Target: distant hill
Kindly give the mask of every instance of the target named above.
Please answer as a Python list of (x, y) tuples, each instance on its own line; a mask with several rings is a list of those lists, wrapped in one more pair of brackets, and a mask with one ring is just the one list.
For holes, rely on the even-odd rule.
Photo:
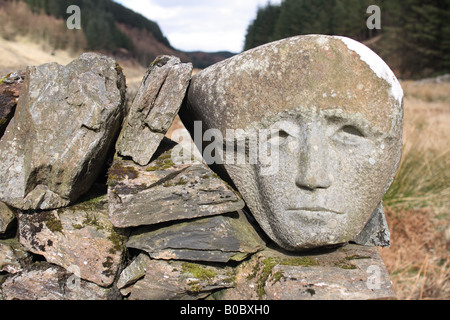
[[(233, 55), (227, 52), (212, 53), (202, 52), (184, 52), (173, 47), (162, 32), (158, 24), (112, 0), (18, 0), (30, 8), (32, 13), (27, 14), (21, 4), (14, 0), (0, 0), (0, 10), (8, 11), (1, 22), (9, 26), (0, 26), (0, 35), (6, 39), (19, 35), (29, 35), (35, 38), (41, 38), (54, 50), (67, 48), (73, 51), (85, 51), (90, 50), (131, 57), (138, 61), (141, 65), (146, 66), (159, 55), (166, 54), (178, 56), (185, 62), (192, 62), (195, 68), (201, 69)], [(81, 27), (82, 38), (79, 31), (69, 30), (62, 25), (69, 16), (66, 12), (69, 5), (78, 5), (82, 11)], [(61, 22), (50, 21), (41, 17), (43, 14)], [(31, 26), (30, 20), (37, 22), (38, 26)]]
[(234, 53), (224, 51), (220, 52), (216, 52), (210, 53), (199, 51), (196, 51), (192, 52), (184, 52), (195, 67), (199, 69), (203, 69), (209, 66), (221, 61), (225, 59), (227, 59), (235, 55)]

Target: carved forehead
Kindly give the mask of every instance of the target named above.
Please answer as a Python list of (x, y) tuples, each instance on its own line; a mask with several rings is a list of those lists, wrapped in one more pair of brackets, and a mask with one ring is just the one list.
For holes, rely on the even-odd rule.
[(379, 130), (388, 132), (401, 114), (403, 93), (399, 84), (392, 72), (378, 56), (365, 46), (347, 38), (316, 35), (295, 37), (275, 42), (243, 53), (204, 70), (194, 77), (189, 92), (189, 106), (193, 112), (199, 114), (208, 127), (222, 130), (253, 127), (263, 119), (288, 110), (307, 108), (315, 108), (323, 110), (341, 110), (344, 114), (357, 113)]

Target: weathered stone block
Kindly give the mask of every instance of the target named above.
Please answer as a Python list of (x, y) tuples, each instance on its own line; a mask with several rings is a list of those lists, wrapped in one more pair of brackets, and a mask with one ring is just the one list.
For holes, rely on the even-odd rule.
[(25, 210), (48, 210), (63, 207), (75, 202), (80, 196), (88, 191), (96, 179), (104, 163), (109, 149), (114, 143), (123, 120), (126, 85), (124, 76), (118, 64), (112, 59), (102, 55), (91, 53), (86, 53), (65, 67), (52, 63), (36, 67), (28, 67), (19, 102), (14, 116), (0, 142), (0, 200), (13, 207)]
[(188, 164), (175, 164), (172, 160), (172, 148), (162, 154), (154, 161), (145, 167), (138, 166), (131, 161), (127, 161), (117, 158), (109, 171), (108, 191), (109, 199), (109, 216), (112, 223), (119, 228), (135, 227), (179, 220), (184, 220), (216, 215), (239, 210), (244, 208), (245, 204), (235, 191), (224, 182), (202, 162), (194, 161)]
[(129, 157), (138, 164), (144, 166), (148, 165), (164, 137), (166, 132), (168, 131), (181, 106), (190, 80), (193, 68), (192, 64), (183, 64), (179, 58), (168, 56), (160, 56), (151, 64), (136, 96), (117, 143), (117, 153), (123, 157)]
[(119, 293), (114, 288), (106, 289), (89, 282), (82, 280), (60, 267), (46, 263), (39, 263), (17, 274), (6, 279), (1, 287), (5, 300), (102, 300), (116, 300), (121, 298)]
[(336, 249), (326, 249), (309, 254), (297, 255), (272, 249), (267, 249), (256, 254), (249, 260), (240, 265), (236, 272), (236, 287), (217, 293), (213, 297), (217, 299), (230, 300), (361, 300), (396, 299), (396, 295), (388, 272), (378, 252), (377, 248), (354, 245), (350, 245)]
[(248, 221), (243, 212), (238, 212), (190, 221), (156, 229), (139, 228), (134, 231), (126, 245), (129, 248), (133, 248), (142, 250), (148, 253), (153, 259), (216, 262), (225, 263), (231, 261), (241, 261), (250, 255), (263, 249), (265, 244), (253, 227)]
[(107, 196), (100, 196), (71, 207), (47, 212), (29, 214), (23, 213), (19, 214), (19, 236), (21, 244), (33, 253), (44, 256), (48, 262), (53, 263), (73, 272), (77, 271), (80, 277), (104, 287), (110, 286), (114, 281), (121, 262), (124, 249), (124, 237), (115, 230), (108, 218)]
[(229, 267), (224, 267), (208, 266), (195, 263), (191, 263), (178, 261), (169, 261), (147, 260), (143, 266), (145, 270), (145, 277), (121, 292), (129, 294), (128, 300), (196, 300), (204, 298), (211, 294), (212, 291), (220, 289), (232, 287), (235, 279), (233, 269)]
[(13, 222), (15, 218), (15, 214), (14, 213), (7, 205), (2, 202), (0, 202), (0, 235), (6, 232), (11, 223)]

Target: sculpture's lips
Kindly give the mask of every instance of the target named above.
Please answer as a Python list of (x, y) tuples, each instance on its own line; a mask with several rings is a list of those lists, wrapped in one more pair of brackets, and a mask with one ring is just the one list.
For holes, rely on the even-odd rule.
[(301, 207), (297, 208), (290, 208), (286, 211), (289, 212), (307, 212), (326, 213), (330, 213), (335, 214), (342, 215), (343, 213), (336, 211), (320, 207)]

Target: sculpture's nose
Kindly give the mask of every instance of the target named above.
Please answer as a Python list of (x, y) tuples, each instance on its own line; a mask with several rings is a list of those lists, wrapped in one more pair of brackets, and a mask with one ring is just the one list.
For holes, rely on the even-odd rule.
[(316, 123), (317, 124), (310, 124), (304, 127), (303, 130), (301, 141), (298, 169), (298, 174), (296, 178), (296, 184), (299, 188), (311, 190), (322, 189), (326, 189), (330, 187), (332, 183), (333, 177), (329, 169), (329, 150), (321, 125)]

